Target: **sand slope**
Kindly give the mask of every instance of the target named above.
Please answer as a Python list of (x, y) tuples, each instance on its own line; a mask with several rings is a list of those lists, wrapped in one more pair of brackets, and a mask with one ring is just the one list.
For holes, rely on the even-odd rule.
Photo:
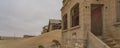
[(35, 37), (23, 39), (13, 40), (6, 40), (0, 41), (0, 48), (36, 48), (40, 45), (45, 45), (43, 46), (48, 47), (50, 44), (51, 46), (52, 40), (59, 40), (60, 42), (61, 36), (61, 30), (55, 30), (53, 31), (52, 31), (48, 33), (46, 33), (42, 35)]

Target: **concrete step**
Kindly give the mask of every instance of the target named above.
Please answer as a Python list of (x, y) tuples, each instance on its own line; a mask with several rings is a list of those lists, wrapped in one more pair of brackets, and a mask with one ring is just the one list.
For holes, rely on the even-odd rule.
[(120, 48), (120, 45), (117, 44), (117, 45), (112, 46), (112, 48)]
[(115, 46), (117, 44), (114, 40), (113, 42), (108, 42), (106, 43), (110, 46)]
[(112, 48), (120, 48), (120, 45), (112, 38), (108, 36), (109, 37), (102, 37), (104, 38), (98, 37), (100, 38), (108, 45)]
[(114, 40), (110, 38), (108, 39), (104, 39), (105, 42), (113, 42)]
[(112, 48), (120, 48), (120, 45), (116, 44), (118, 43), (113, 40), (115, 39), (109, 38), (103, 38), (103, 41)]

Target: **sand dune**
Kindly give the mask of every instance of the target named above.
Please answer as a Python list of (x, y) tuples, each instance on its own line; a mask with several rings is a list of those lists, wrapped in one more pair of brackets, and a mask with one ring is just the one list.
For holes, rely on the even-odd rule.
[(48, 33), (46, 33), (42, 35), (35, 37), (23, 39), (11, 40), (1, 40), (0, 43), (0, 48), (36, 48), (40, 45), (42, 45), (48, 48), (49, 44), (50, 46), (52, 42), (52, 40), (59, 40), (60, 42), (61, 36), (61, 30), (55, 30), (53, 31), (52, 31)]

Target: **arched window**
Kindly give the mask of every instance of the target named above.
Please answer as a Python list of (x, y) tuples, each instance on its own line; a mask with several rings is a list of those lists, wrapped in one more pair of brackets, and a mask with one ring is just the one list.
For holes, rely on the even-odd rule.
[(117, 3), (117, 22), (120, 22), (120, 0), (118, 0)]
[(71, 27), (73, 27), (79, 25), (79, 3), (76, 4), (76, 6), (75, 4), (71, 10), (71, 23), (72, 23)]
[(67, 29), (67, 15), (66, 13), (63, 17), (63, 30)]

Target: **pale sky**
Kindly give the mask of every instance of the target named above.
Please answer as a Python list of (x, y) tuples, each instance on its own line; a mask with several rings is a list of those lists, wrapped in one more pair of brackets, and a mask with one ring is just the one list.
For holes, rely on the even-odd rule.
[(25, 34), (32, 35), (39, 35), (41, 33), (42, 29), (43, 26), (48, 24), (49, 19), (61, 19), (61, 15), (60, 10), (62, 6), (62, 0), (0, 0), (0, 36), (21, 36)]

